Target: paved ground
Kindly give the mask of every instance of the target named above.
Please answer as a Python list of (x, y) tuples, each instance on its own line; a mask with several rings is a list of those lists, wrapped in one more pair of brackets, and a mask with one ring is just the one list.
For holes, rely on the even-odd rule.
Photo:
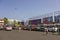
[(40, 32), (30, 31), (26, 31), (20, 30), (22, 31), (0, 31), (0, 40), (60, 40), (60, 35), (52, 35), (50, 32), (47, 36), (45, 33), (46, 32)]

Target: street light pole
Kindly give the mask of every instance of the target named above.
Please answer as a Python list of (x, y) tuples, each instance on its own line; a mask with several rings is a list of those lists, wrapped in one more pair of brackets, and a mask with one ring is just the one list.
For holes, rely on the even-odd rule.
[(55, 16), (53, 11), (53, 22), (55, 22)]

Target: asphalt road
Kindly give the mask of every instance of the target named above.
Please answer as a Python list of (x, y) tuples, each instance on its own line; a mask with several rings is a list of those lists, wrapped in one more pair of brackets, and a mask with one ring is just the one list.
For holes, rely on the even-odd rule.
[(52, 35), (52, 33), (50, 33), (46, 35), (45, 32), (41, 32), (31, 31), (26, 31), (20, 30), (22, 31), (0, 31), (0, 40), (60, 40), (60, 35)]

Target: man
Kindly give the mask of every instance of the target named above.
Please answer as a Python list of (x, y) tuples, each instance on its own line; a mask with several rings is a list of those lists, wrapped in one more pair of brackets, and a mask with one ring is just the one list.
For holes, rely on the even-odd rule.
[(29, 26), (29, 30), (31, 31), (31, 23)]
[(60, 36), (60, 26), (58, 29), (58, 33)]
[(48, 28), (47, 27), (45, 28), (46, 34), (48, 34)]

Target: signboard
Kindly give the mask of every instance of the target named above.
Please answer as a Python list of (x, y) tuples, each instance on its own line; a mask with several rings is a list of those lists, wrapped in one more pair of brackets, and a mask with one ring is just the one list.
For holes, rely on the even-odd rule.
[(55, 21), (56, 23), (60, 23), (60, 15), (59, 15), (55, 17)]
[(53, 21), (53, 17), (52, 16), (50, 17), (43, 18), (43, 23), (52, 23)]
[(31, 20), (30, 19), (29, 24), (35, 24), (36, 25), (41, 23), (41, 19), (37, 19), (33, 20)]

